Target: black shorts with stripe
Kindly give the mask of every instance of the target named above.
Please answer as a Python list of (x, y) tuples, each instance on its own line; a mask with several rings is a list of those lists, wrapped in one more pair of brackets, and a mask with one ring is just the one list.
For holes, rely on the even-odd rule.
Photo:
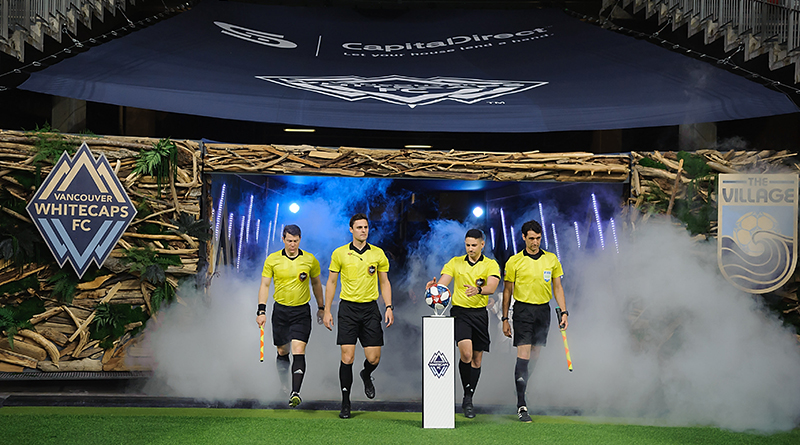
[(455, 339), (457, 343), (463, 340), (472, 340), (472, 349), (476, 351), (483, 351), (488, 352), (490, 343), (488, 324), (488, 313), (485, 307), (479, 308), (468, 308), (457, 306), (452, 306), (449, 314), (455, 318)]
[(515, 301), (513, 308), (513, 332), (514, 330), (513, 342), (514, 346), (524, 345), (541, 346), (546, 346), (549, 328), (551, 319), (550, 314), (550, 307), (549, 303), (541, 304), (533, 304)]
[(276, 302), (273, 306), (272, 317), (272, 323), (273, 341), (275, 346), (280, 346), (288, 344), (293, 340), (297, 340), (308, 343), (311, 331), (312, 321), (310, 307), (308, 303), (298, 306), (286, 306)]
[(381, 323), (382, 319), (378, 306), (377, 301), (362, 303), (340, 300), (338, 315), (337, 345), (355, 345), (357, 341), (360, 341), (362, 347), (377, 346), (384, 346), (384, 341)]

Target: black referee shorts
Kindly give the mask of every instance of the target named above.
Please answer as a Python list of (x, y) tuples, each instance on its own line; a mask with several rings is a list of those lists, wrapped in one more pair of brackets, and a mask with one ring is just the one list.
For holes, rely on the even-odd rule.
[(541, 346), (546, 346), (549, 328), (551, 320), (549, 303), (541, 304), (531, 304), (518, 301), (515, 301), (513, 308), (513, 332), (514, 330), (513, 342), (514, 346), (524, 345)]
[(478, 351), (489, 351), (490, 339), (488, 325), (488, 313), (486, 308), (468, 308), (456, 306), (452, 306), (449, 314), (455, 318), (455, 339), (457, 343), (463, 340), (471, 340), (473, 350)]
[(310, 308), (308, 303), (298, 306), (286, 306), (274, 302), (272, 316), (272, 323), (273, 341), (275, 346), (280, 346), (288, 344), (293, 340), (297, 340), (308, 343), (310, 335), (312, 322)]
[(355, 345), (357, 341), (360, 341), (362, 347), (377, 346), (384, 346), (384, 341), (381, 323), (382, 319), (378, 306), (377, 301), (362, 303), (340, 300), (338, 315), (337, 345)]

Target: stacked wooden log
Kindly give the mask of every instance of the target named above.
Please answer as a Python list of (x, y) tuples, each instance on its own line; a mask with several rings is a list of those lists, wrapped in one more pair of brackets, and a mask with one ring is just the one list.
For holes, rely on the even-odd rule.
[[(38, 298), (44, 301), (45, 311), (31, 320), (35, 330), (25, 329), (19, 331), (13, 342), (13, 350), (5, 333), (0, 333), (0, 371), (21, 372), (25, 367), (47, 371), (121, 371), (147, 367), (147, 360), (125, 361), (126, 355), (140, 340), (128, 334), (115, 341), (112, 349), (104, 350), (99, 347), (99, 340), (89, 339), (89, 327), (94, 317), (97, 306), (103, 303), (143, 306), (149, 315), (153, 313), (150, 298), (153, 287), (130, 269), (124, 260), (124, 250), (134, 247), (149, 247), (159, 253), (179, 256), (183, 266), (170, 266), (167, 270), (167, 282), (176, 288), (181, 277), (196, 274), (199, 260), (199, 241), (185, 234), (152, 235), (137, 233), (137, 227), (144, 222), (174, 229), (169, 219), (177, 219), (179, 212), (185, 212), (200, 220), (201, 175), (199, 143), (192, 141), (173, 141), (178, 149), (177, 175), (159, 190), (156, 179), (132, 173), (140, 151), (152, 148), (157, 139), (122, 137), (96, 137), (50, 134), (79, 144), (85, 141), (94, 155), (104, 154), (133, 202), (146, 201), (153, 213), (135, 217), (103, 266), (112, 273), (79, 284), (71, 304), (61, 303), (51, 295), (53, 287), (46, 281), (57, 272), (57, 266), (26, 265), (21, 269), (8, 262), (0, 264), (0, 285), (16, 281), (35, 273), (41, 288), (13, 295), (0, 295), (0, 306), (15, 306), (27, 298)], [(35, 190), (26, 188), (13, 177), (17, 171), (34, 172), (37, 135), (11, 131), (0, 131), (0, 186), (19, 199), (29, 202)], [(5, 216), (33, 225), (27, 216), (2, 207)], [(43, 178), (53, 167), (44, 164), (40, 169)], [(133, 324), (125, 327), (128, 332), (139, 326)]]
[(622, 182), (628, 180), (629, 168), (629, 155), (598, 155), (590, 153), (541, 153), (537, 151), (510, 153), (451, 151), (390, 150), (342, 147), (336, 149), (310, 146), (205, 144), (206, 154), (204, 169), (211, 172), (247, 172), (289, 175), (325, 175), (355, 177), (394, 177), (469, 180), (507, 181)]

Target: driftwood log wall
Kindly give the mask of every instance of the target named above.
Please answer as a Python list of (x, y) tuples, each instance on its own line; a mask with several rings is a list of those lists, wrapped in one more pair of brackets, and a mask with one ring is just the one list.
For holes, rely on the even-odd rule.
[[(27, 367), (43, 371), (121, 371), (147, 367), (147, 362), (137, 365), (125, 360), (126, 355), (147, 355), (137, 349), (137, 338), (130, 335), (142, 322), (132, 323), (124, 327), (124, 334), (108, 349), (101, 348), (99, 339), (92, 340), (89, 336), (92, 321), (97, 317), (97, 307), (104, 303), (140, 306), (148, 316), (154, 313), (150, 298), (155, 287), (125, 262), (126, 249), (149, 248), (158, 254), (179, 258), (166, 268), (165, 281), (175, 288), (182, 277), (192, 276), (198, 271), (199, 241), (185, 234), (169, 232), (181, 212), (200, 219), (201, 167), (199, 144), (193, 141), (173, 141), (178, 149), (175, 179), (163, 184), (159, 193), (155, 178), (132, 173), (142, 150), (152, 149), (156, 139), (123, 137), (103, 137), (0, 131), (0, 189), (2, 196), (0, 216), (6, 229), (13, 227), (18, 235), (32, 231), (39, 236), (25, 211), (19, 208), (19, 202), (27, 204), (35, 190), (24, 178), (43, 178), (52, 170), (53, 162), (38, 161), (36, 156), (56, 141), (76, 147), (84, 140), (95, 156), (104, 154), (139, 212), (120, 240), (100, 271), (92, 277), (77, 282), (72, 297), (67, 299), (54, 297), (54, 279), (60, 269), (46, 247), (39, 246), (41, 263), (16, 264), (8, 259), (0, 262), (0, 287), (19, 282), (34, 275), (39, 283), (26, 289), (0, 293), (0, 307), (12, 308), (29, 299), (38, 299), (44, 302), (44, 312), (34, 315), (27, 328), (19, 329), (13, 338), (7, 338), (8, 331), (0, 334), (0, 371), (19, 372)], [(141, 230), (146, 226), (163, 228), (165, 233), (156, 233), (152, 230)], [(20, 244), (27, 241), (18, 237), (14, 241)], [(71, 270), (71, 265), (65, 264), (64, 270)]]
[[(673, 215), (676, 222), (684, 226), (694, 235), (697, 242), (716, 242), (717, 230), (716, 180), (719, 173), (800, 173), (800, 159), (795, 151), (757, 151), (735, 150), (722, 151), (707, 149), (690, 153), (678, 152), (635, 152), (631, 154), (632, 163), (629, 201), (622, 211), (622, 221), (627, 232), (634, 231), (655, 215)], [(800, 284), (800, 268), (796, 268), (793, 277), (781, 288), (771, 293), (758, 297), (782, 318), (786, 324), (794, 326), (797, 338), (800, 343), (800, 304), (797, 291)], [(656, 335), (655, 343), (660, 349), (682, 325), (682, 316), (669, 320), (652, 320), (641, 303), (634, 300), (631, 304), (630, 327), (634, 338), (642, 338), (641, 332), (647, 332), (659, 325), (664, 330)]]
[[(88, 330), (102, 303), (120, 303), (142, 309), (150, 319), (158, 314), (150, 299), (155, 288), (126, 261), (127, 251), (147, 248), (155, 253), (181, 260), (165, 268), (167, 284), (177, 288), (180, 279), (203, 272), (203, 241), (178, 230), (175, 224), (181, 213), (202, 221), (200, 200), (212, 205), (211, 197), (201, 197), (203, 173), (247, 173), (363, 177), (427, 178), (500, 181), (631, 182), (630, 201), (623, 207), (624, 221), (630, 231), (653, 215), (714, 204), (713, 174), (723, 172), (799, 168), (792, 153), (735, 151), (722, 153), (711, 150), (696, 151), (685, 169), (677, 153), (639, 152), (620, 155), (596, 155), (591, 153), (483, 152), (388, 150), (343, 147), (329, 148), (306, 146), (206, 144), (186, 140), (172, 141), (177, 147), (177, 168), (170, 180), (159, 187), (155, 178), (132, 173), (142, 153), (159, 142), (152, 138), (100, 137), (0, 131), (0, 221), (36, 231), (24, 211), (17, 210), (33, 196), (34, 188), (18, 178), (24, 176), (46, 175), (52, 167), (37, 160), (43, 136), (78, 143), (85, 140), (94, 154), (104, 153), (134, 202), (148, 210), (137, 215), (96, 277), (79, 282), (72, 301), (66, 302), (54, 296), (53, 278), (60, 270), (46, 250), (46, 261), (22, 264), (0, 260), (0, 308), (15, 307), (27, 300), (38, 299), (44, 302), (44, 312), (32, 315), (30, 328), (20, 329), (12, 339), (0, 334), (0, 371), (20, 372), (29, 367), (43, 371), (94, 370), (116, 371), (147, 368), (147, 351), (137, 350), (137, 322), (125, 326), (125, 333), (107, 349), (100, 348), (100, 341), (88, 338)], [(3, 286), (34, 276), (39, 286), (3, 293)], [(786, 293), (786, 299), (797, 310), (796, 282)], [(698, 234), (703, 237), (715, 235), (714, 221), (710, 221), (705, 232)], [(694, 177), (686, 172), (690, 162), (693, 175), (701, 171), (704, 177)], [(145, 356), (140, 360), (126, 360), (129, 356)], [(161, 232), (153, 235), (153, 226), (161, 227)], [(701, 169), (698, 160), (709, 169)]]

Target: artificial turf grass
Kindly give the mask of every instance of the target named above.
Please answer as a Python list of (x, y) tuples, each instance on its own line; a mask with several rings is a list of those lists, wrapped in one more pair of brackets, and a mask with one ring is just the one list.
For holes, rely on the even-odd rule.
[(272, 444), (359, 444), (430, 443), (511, 444), (524, 443), (549, 444), (726, 444), (800, 444), (800, 430), (769, 435), (726, 431), (710, 427), (675, 427), (620, 424), (620, 419), (587, 419), (579, 417), (533, 416), (533, 424), (523, 424), (513, 415), (479, 415), (474, 419), (466, 419), (457, 414), (455, 429), (422, 429), (420, 413), (377, 412), (355, 411), (353, 419), (341, 420), (335, 411), (181, 408), (16, 407), (2, 407), (0, 411), (0, 444), (123, 444)]

